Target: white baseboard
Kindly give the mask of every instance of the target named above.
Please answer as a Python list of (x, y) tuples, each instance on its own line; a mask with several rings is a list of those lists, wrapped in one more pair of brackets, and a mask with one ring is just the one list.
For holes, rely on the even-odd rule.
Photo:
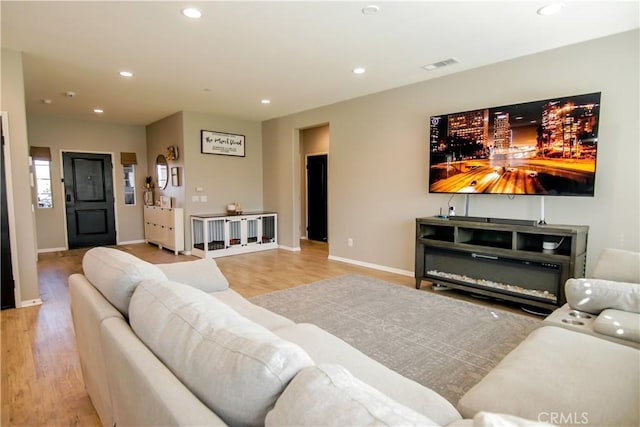
[(65, 251), (68, 249), (65, 247), (60, 247), (58, 248), (50, 248), (38, 249), (37, 252), (38, 254), (43, 253), (56, 252), (61, 251)]
[(291, 247), (280, 245), (278, 245), (278, 248), (281, 249), (294, 252), (300, 252), (301, 250), (301, 248), (299, 247)]
[[(56, 248), (49, 248), (39, 249), (38, 248), (37, 253), (45, 253), (62, 251), (66, 251), (69, 249), (65, 247), (58, 247)], [(143, 239), (144, 240), (138, 240), (126, 241), (118, 242), (115, 244), (120, 245), (127, 245), (144, 243), (147, 242)]]
[(359, 261), (356, 260), (329, 255), (328, 258), (330, 260), (342, 262), (360, 266), (382, 271), (384, 271), (401, 275), (410, 277), (414, 277), (414, 272), (381, 265)]
[(20, 308), (24, 308), (26, 307), (42, 305), (42, 301), (40, 298), (36, 298), (38, 299), (35, 299), (23, 301), (20, 304)]
[(143, 238), (142, 240), (138, 240), (128, 241), (118, 242), (117, 245), (124, 245), (137, 244), (144, 243), (146, 242)]

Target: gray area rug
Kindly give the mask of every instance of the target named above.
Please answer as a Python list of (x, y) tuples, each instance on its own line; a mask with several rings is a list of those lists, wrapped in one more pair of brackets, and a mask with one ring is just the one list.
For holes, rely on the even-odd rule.
[(339, 337), (372, 358), (405, 376), (439, 393), (455, 405), (463, 394), (487, 374), (497, 363), (532, 331), (541, 325), (540, 320), (439, 295), (358, 275), (346, 275), (337, 278), (325, 280), (251, 298), (251, 302), (298, 322), (312, 323)]

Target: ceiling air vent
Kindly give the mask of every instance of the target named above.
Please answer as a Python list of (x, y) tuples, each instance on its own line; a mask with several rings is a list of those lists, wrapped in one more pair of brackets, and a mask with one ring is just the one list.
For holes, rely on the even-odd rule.
[(458, 63), (459, 61), (453, 58), (449, 58), (442, 61), (437, 62), (421, 67), (428, 71), (430, 71), (450, 65)]

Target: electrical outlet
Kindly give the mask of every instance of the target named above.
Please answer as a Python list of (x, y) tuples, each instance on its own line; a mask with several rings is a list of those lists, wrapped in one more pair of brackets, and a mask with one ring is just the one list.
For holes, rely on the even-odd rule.
[(194, 195), (192, 197), (192, 202), (199, 202), (200, 198), (198, 197), (200, 196)]
[(200, 197), (200, 201), (203, 202), (203, 203), (208, 201), (208, 199), (207, 195), (201, 195)]
[(349, 247), (353, 247), (353, 245), (354, 243), (352, 238), (348, 238), (347, 241), (348, 248)]

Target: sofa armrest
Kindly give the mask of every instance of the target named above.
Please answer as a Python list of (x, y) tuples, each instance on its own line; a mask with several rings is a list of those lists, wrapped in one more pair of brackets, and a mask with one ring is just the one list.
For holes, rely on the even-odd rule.
[(161, 426), (165, 425), (220, 426), (226, 425), (212, 410), (207, 407), (182, 383), (170, 371), (135, 335), (127, 323), (123, 319), (109, 318), (102, 323), (100, 333), (105, 353), (106, 369), (114, 414), (114, 423), (109, 425), (126, 426)]
[(113, 412), (107, 380), (106, 365), (103, 354), (102, 341), (98, 333), (100, 326), (105, 319), (114, 318), (124, 321), (122, 314), (104, 298), (102, 294), (81, 274), (72, 274), (68, 280), (71, 311), (77, 349), (80, 361), (85, 387), (96, 410), (103, 426), (114, 426)]
[(600, 314), (595, 321), (593, 326), (595, 332), (605, 335), (635, 342), (640, 342), (640, 314), (624, 311), (612, 309), (606, 309)]

